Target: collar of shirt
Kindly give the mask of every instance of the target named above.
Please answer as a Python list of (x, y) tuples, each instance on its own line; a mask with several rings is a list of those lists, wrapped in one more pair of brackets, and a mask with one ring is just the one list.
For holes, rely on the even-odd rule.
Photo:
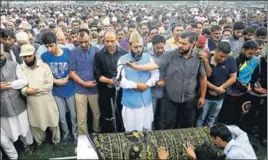
[(149, 55), (156, 57), (161, 57), (157, 55), (156, 55), (153, 50), (151, 50), (147, 53), (149, 53)]
[[(37, 61), (35, 67), (33, 69), (34, 69), (40, 66), (42, 62), (42, 61), (36, 58)], [(25, 61), (24, 64), (26, 67), (27, 68), (31, 69), (28, 65), (25, 64)]]
[(84, 51), (81, 47), (82, 46), (78, 46), (83, 53), (86, 53), (90, 54), (92, 50), (92, 46), (93, 48), (94, 46), (90, 44), (90, 47), (87, 52)]
[[(109, 53), (110, 54), (107, 49), (107, 47), (103, 47), (103, 52), (105, 53)], [(116, 46), (116, 50), (115, 53), (120, 52), (120, 47)]]
[(226, 146), (224, 150), (224, 154), (227, 155), (228, 155), (229, 152), (233, 145), (235, 145), (235, 143), (238, 143), (233, 139), (230, 141), (229, 142)]
[(157, 55), (153, 52), (155, 51), (151, 50), (147, 53), (149, 53), (149, 55), (156, 57)]

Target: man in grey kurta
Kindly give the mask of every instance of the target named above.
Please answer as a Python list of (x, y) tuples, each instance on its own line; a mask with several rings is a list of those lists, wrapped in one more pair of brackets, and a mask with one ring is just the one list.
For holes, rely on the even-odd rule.
[(18, 159), (18, 154), (13, 144), (20, 137), (24, 145), (26, 151), (31, 151), (29, 145), (33, 144), (33, 139), (29, 125), (29, 121), (28, 118), (26, 105), (25, 101), (21, 95), (20, 90), (29, 83), (26, 77), (23, 73), (20, 66), (15, 62), (7, 60), (6, 56), (3, 51), (3, 46), (1, 46), (0, 60), (1, 82), (0, 88), (1, 102), (1, 116), (0, 114), (1, 120), (1, 146), (6, 154), (10, 159)]
[(243, 33), (244, 28), (245, 30), (245, 25), (242, 21), (238, 21), (233, 24), (233, 35), (229, 37), (225, 38), (226, 39), (230, 42), (231, 49), (232, 53), (231, 56), (236, 57), (238, 56), (241, 50), (243, 45), (245, 42), (244, 38), (242, 37)]

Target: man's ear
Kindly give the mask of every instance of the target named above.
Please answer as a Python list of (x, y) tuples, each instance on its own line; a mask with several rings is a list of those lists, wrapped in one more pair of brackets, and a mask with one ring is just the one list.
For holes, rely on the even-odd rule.
[(217, 143), (224, 141), (219, 137), (217, 135), (215, 138), (215, 141), (217, 141)]

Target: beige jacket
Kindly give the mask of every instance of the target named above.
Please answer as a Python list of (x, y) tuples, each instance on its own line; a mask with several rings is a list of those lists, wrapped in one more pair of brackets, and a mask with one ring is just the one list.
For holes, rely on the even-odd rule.
[[(22, 64), (21, 66), (24, 73), (29, 80), (29, 82), (28, 86), (24, 87), (22, 90), (22, 94), (26, 96), (27, 98), (27, 106), (30, 124), (33, 127), (37, 127), (44, 131), (45, 131), (47, 127), (57, 127), (59, 122), (59, 112), (54, 98), (52, 94), (53, 80), (53, 76), (51, 71), (48, 65), (39, 60), (38, 59), (36, 65), (34, 69), (29, 68), (26, 64)], [(35, 88), (39, 89), (39, 93), (35, 95), (26, 95), (25, 90), (28, 88)]]

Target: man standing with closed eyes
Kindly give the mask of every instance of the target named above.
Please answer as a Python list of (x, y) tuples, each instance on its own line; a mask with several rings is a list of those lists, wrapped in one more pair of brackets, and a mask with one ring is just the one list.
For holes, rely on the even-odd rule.
[(96, 80), (94, 73), (93, 65), (95, 54), (99, 49), (91, 45), (91, 35), (88, 29), (83, 28), (78, 31), (77, 35), (77, 39), (79, 46), (74, 48), (70, 53), (69, 64), (70, 73), (69, 75), (75, 83), (75, 97), (77, 113), (78, 135), (84, 135), (88, 133), (87, 120), (88, 102), (93, 114), (93, 132), (99, 132), (100, 130), (99, 125), (100, 113), (98, 101), (98, 92)]
[[(127, 53), (128, 53), (128, 51), (121, 47), (117, 46), (116, 36), (115, 32), (111, 31), (107, 31), (104, 36), (104, 46), (100, 51), (96, 53), (94, 61), (94, 71), (97, 82), (98, 80), (99, 98), (99, 102), (101, 114), (100, 122), (101, 124), (102, 132), (114, 132), (121, 131), (120, 129), (122, 128), (120, 123), (117, 123), (117, 126), (118, 130), (116, 131), (112, 124), (113, 120), (111, 100), (114, 101), (115, 95), (115, 87), (113, 77), (115, 77), (117, 72), (117, 62), (119, 58)], [(117, 106), (118, 112), (115, 113), (119, 113), (121, 112), (122, 106), (120, 105), (121, 91), (119, 91), (119, 94), (117, 100)], [(117, 114), (117, 116), (116, 120), (117, 120), (121, 119), (119, 115)]]

